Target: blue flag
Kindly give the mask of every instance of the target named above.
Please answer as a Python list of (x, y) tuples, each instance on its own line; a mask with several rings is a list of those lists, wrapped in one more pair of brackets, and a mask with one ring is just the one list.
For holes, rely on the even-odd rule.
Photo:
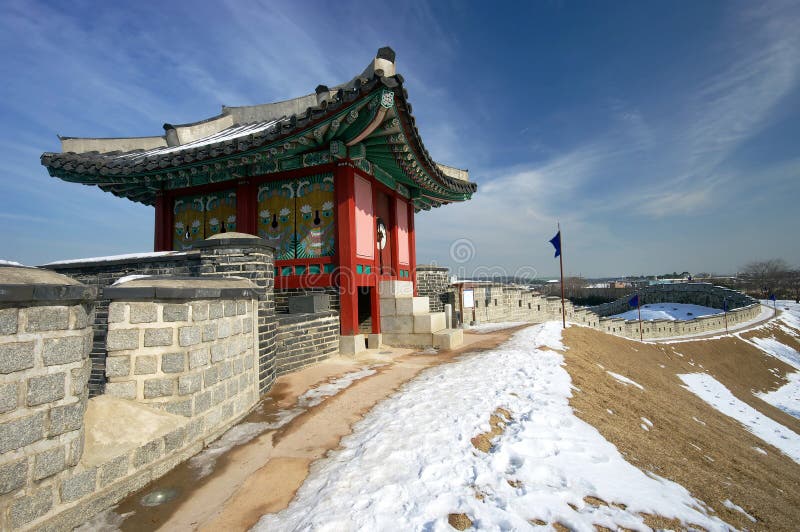
[(774, 302), (776, 301), (776, 297), (774, 293), (769, 296), (769, 300)]
[(723, 308), (724, 312), (727, 312), (728, 310), (728, 305), (727, 298), (724, 298), (723, 301)]
[(634, 297), (629, 300), (629, 306), (634, 307), (638, 307), (639, 305), (639, 297), (637, 293)]
[(560, 229), (557, 234), (550, 240), (548, 241), (554, 246), (555, 250), (555, 253), (554, 258), (560, 257), (561, 253), (561, 242)]

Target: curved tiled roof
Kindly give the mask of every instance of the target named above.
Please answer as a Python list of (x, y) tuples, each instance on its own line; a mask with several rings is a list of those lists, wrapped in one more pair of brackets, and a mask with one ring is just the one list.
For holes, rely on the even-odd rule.
[(314, 94), (283, 102), (245, 107), (224, 107), (220, 115), (195, 123), (175, 126), (165, 123), (165, 137), (152, 137), (148, 149), (121, 151), (119, 147), (130, 146), (133, 139), (62, 139), (62, 147), (70, 146), (74, 151), (42, 154), (41, 162), (53, 176), (70, 181), (99, 186), (103, 189), (148, 204), (152, 204), (156, 192), (168, 185), (175, 172), (217, 164), (224, 159), (231, 160), (239, 155), (250, 156), (266, 148), (276, 153), (275, 147), (293, 139), (326, 121), (346, 119), (353, 123), (358, 115), (357, 106), (380, 92), (392, 92), (397, 121), (391, 123), (403, 136), (396, 140), (403, 147), (389, 146), (393, 150), (402, 153), (394, 158), (408, 179), (407, 186), (419, 188), (422, 195), (430, 195), (430, 206), (466, 199), (476, 191), (477, 185), (462, 178), (467, 172), (435, 163), (424, 147), (413, 116), (401, 75), (394, 72), (394, 51), (383, 47), (364, 72), (347, 83), (330, 89), (320, 85)]

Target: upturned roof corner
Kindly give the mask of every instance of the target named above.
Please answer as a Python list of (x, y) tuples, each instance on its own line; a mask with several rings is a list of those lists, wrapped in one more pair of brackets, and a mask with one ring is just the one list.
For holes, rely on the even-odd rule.
[(427, 209), (451, 202), (468, 200), (478, 187), (468, 180), (468, 171), (435, 163), (423, 144), (401, 75), (396, 72), (395, 53), (390, 47), (380, 49), (361, 74), (332, 88), (320, 83), (312, 94), (280, 102), (238, 107), (223, 106), (220, 114), (197, 122), (177, 125), (165, 122), (163, 134), (150, 137), (113, 138), (88, 138), (60, 137), (62, 153), (43, 153), (41, 162), (52, 176), (67, 181), (97, 186), (103, 190), (144, 204), (153, 205), (157, 192), (329, 163), (342, 156), (341, 145), (358, 168), (394, 189), (407, 191), (418, 209)]

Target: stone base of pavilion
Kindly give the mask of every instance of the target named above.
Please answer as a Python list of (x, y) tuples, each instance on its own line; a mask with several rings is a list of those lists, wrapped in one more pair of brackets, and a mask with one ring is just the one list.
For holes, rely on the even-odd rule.
[(385, 344), (398, 347), (432, 347), (446, 349), (458, 348), (463, 342), (463, 331), (459, 329), (452, 329), (447, 322), (445, 312), (429, 312), (429, 296), (413, 296), (413, 283), (409, 281), (390, 280), (392, 281), (381, 281), (379, 285), (382, 340)]

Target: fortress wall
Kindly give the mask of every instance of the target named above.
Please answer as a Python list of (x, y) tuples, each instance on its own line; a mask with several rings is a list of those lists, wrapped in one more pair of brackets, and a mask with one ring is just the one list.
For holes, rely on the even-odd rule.
[(95, 301), (96, 320), (90, 354), (91, 364), (91, 372), (89, 380), (89, 393), (90, 397), (102, 394), (105, 388), (105, 372), (107, 320), (109, 300), (103, 296), (102, 289), (111, 285), (121, 278), (133, 275), (180, 275), (184, 276), (199, 275), (201, 263), (199, 252), (168, 254), (145, 254), (119, 258), (113, 257), (83, 260), (58, 264), (45, 265), (44, 268), (63, 274), (84, 284), (96, 288), (98, 297)]
[(255, 331), (257, 316), (257, 301), (252, 288), (228, 289), (220, 299), (203, 295), (204, 289), (215, 288), (208, 280), (198, 280), (180, 284), (181, 288), (171, 289), (178, 299), (139, 297), (135, 288), (123, 286), (112, 291), (112, 302), (109, 308), (108, 357), (106, 372), (108, 379), (106, 393), (189, 418), (203, 417), (205, 426), (216, 426), (244, 413), (258, 401), (257, 378), (257, 341)]
[[(131, 281), (105, 290), (110, 302), (108, 341), (109, 394), (87, 400), (88, 354), (92, 336), (92, 305), (97, 290), (50, 272), (45, 273), (65, 279), (63, 286), (15, 285), (13, 289), (0, 286), (0, 296), (28, 297), (28, 301), (0, 299), (0, 449), (0, 530), (69, 530), (187, 460), (245, 416), (258, 401), (257, 333), (258, 291), (248, 280), (166, 278)], [(0, 285), (9, 269), (0, 268)], [(43, 270), (16, 268), (37, 274)]]
[[(676, 283), (674, 284), (654, 285), (642, 288), (639, 292), (641, 305), (657, 303), (677, 303), (694, 304), (719, 309), (723, 309), (723, 300), (727, 299), (729, 311), (755, 304), (755, 300), (737, 291), (707, 283)], [(632, 293), (612, 302), (590, 307), (591, 310), (601, 316), (609, 316), (622, 313), (632, 309), (627, 303), (633, 295)]]
[(454, 291), (450, 284), (450, 277), (448, 268), (429, 265), (417, 265), (416, 270), (416, 280), (417, 292), (419, 296), (425, 296), (429, 297), (429, 312), (443, 312), (445, 303), (451, 303), (452, 295)]
[[(547, 297), (529, 289), (496, 283), (467, 283), (465, 287), (474, 291), (475, 309), (464, 309), (463, 323), (523, 322), (538, 323), (550, 320), (560, 320), (562, 311), (559, 297)], [(669, 302), (694, 304), (722, 308), (723, 298), (728, 300), (727, 324), (729, 328), (757, 318), (762, 310), (760, 304), (751, 298), (736, 291), (706, 283), (686, 283), (670, 285), (659, 285), (643, 289), (640, 293), (644, 304)], [(574, 307), (571, 302), (565, 301), (566, 321), (595, 328), (607, 333), (639, 340), (640, 334), (638, 321), (609, 317), (630, 310), (629, 295), (616, 301), (593, 307)], [(647, 339), (669, 338), (725, 331), (725, 318), (722, 314), (700, 317), (686, 321), (658, 320), (642, 322), (642, 338)], [(461, 311), (461, 289), (456, 289), (454, 310)]]
[(44, 265), (47, 269), (61, 273), (82, 283), (97, 288), (98, 296), (95, 301), (97, 317), (91, 354), (92, 367), (89, 385), (90, 397), (104, 394), (106, 381), (106, 341), (109, 299), (102, 290), (122, 278), (133, 275), (153, 276), (226, 277), (242, 277), (252, 281), (258, 294), (258, 305), (257, 332), (259, 343), (259, 389), (262, 394), (268, 391), (276, 376), (275, 356), (276, 310), (274, 287), (274, 257), (272, 248), (258, 237), (236, 233), (224, 233), (194, 244), (196, 249), (187, 252), (153, 253), (91, 259)]
[(83, 473), (79, 465), (84, 449), (84, 417), (88, 396), (87, 386), (90, 363), (88, 357), (92, 344), (93, 301), (97, 291), (62, 276), (29, 268), (0, 267), (0, 530), (20, 529), (51, 511), (60, 503), (71, 501), (77, 477)]
[(338, 352), (340, 324), (338, 311), (324, 311), (314, 313), (277, 315), (278, 326), (276, 338), (276, 371), (279, 376), (302, 368), (325, 359)]

